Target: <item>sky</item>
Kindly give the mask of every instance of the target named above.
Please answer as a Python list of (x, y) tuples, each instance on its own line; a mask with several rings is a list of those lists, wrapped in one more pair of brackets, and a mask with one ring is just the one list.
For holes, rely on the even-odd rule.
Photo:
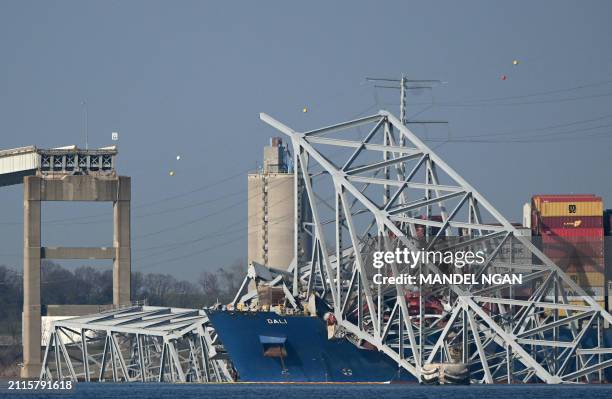
[[(34, 145), (42, 148), (76, 144), (83, 147), (86, 124), (91, 148), (112, 145), (111, 132), (119, 132), (118, 172), (132, 177), (132, 267), (135, 271), (167, 273), (182, 279), (195, 279), (202, 272), (246, 260), (246, 173), (261, 163), (262, 148), (276, 132), (258, 119), (262, 111), (301, 131), (343, 121), (383, 108), (398, 114), (398, 93), (372, 88), (365, 76), (442, 80), (434, 89), (410, 94), (407, 114), (423, 119), (447, 120), (449, 125), (416, 127), (414, 132), (430, 143), (443, 158), (510, 220), (521, 221), (522, 205), (535, 193), (594, 193), (602, 196), (608, 208), (612, 207), (610, 176), (612, 148), (612, 54), (610, 50), (612, 3), (604, 1), (372, 1), (330, 2), (242, 1), (0, 1), (0, 149)], [(43, 246), (110, 245), (112, 239), (111, 204), (44, 203)], [(0, 263), (22, 270), (22, 186), (0, 189)], [(171, 245), (194, 239), (198, 241), (173, 250)], [(67, 265), (96, 264), (77, 260)]]

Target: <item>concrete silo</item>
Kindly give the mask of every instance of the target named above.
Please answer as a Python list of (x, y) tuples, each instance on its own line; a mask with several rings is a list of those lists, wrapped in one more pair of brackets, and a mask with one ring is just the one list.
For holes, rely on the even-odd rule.
[[(276, 137), (271, 139), (269, 146), (264, 147), (264, 156), (262, 169), (248, 175), (248, 260), (249, 264), (254, 261), (258, 263), (281, 269), (287, 269), (294, 258), (294, 250), (296, 218), (301, 222), (311, 218), (305, 217), (303, 207), (304, 194), (299, 195), (300, 199), (297, 203), (298, 208), (296, 214), (294, 195), (294, 190), (295, 179), (291, 162), (291, 156), (287, 147), (283, 143), (281, 138)], [(307, 251), (307, 239), (304, 234), (300, 233), (298, 241), (298, 251), (303, 254)], [(301, 194), (303, 191), (300, 178), (297, 184)]]

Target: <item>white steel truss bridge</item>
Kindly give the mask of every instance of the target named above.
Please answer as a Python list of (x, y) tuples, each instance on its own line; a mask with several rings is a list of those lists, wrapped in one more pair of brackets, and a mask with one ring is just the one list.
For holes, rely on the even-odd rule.
[(92, 315), (56, 321), (47, 342), (40, 379), (53, 380), (70, 379), (74, 381), (151, 382), (225, 382), (234, 380), (231, 367), (213, 329), (204, 310), (146, 306), (132, 306)]
[[(503, 216), (473, 187), (421, 140), (389, 112), (381, 111), (374, 115), (305, 132), (298, 132), (265, 114), (259, 115), (262, 120), (288, 136), (292, 142), (297, 189), (306, 191), (313, 222), (302, 222), (296, 213), (296, 245), (299, 234), (311, 234), (313, 245), (310, 253), (296, 253), (292, 269), (293, 296), (304, 299), (315, 293), (329, 304), (340, 329), (385, 353), (416, 378), (420, 378), (423, 366), (431, 363), (458, 361), (469, 365), (473, 382), (485, 383), (522, 382), (569, 383), (604, 381), (607, 367), (612, 366), (612, 349), (604, 343), (604, 325), (612, 323), (612, 317), (592, 298)], [(403, 248), (453, 251), (482, 249), (487, 256), (482, 264), (463, 268), (463, 273), (521, 275), (523, 284), (451, 284), (412, 286), (392, 284), (374, 284), (370, 257), (372, 245), (389, 250)], [(448, 264), (422, 262), (417, 269), (392, 262), (380, 271), (386, 276), (421, 273), (448, 274)]]

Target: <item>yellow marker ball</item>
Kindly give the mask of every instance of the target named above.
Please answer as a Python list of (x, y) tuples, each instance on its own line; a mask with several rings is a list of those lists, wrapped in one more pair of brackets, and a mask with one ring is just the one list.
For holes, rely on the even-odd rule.
[(308, 111), (307, 107), (304, 107), (302, 111), (304, 112), (302, 113), (307, 113)]
[(169, 174), (170, 176), (174, 176), (175, 174), (175, 172), (174, 171), (170, 171)]
[(519, 63), (519, 61), (517, 60), (513, 60), (512, 64), (513, 62), (513, 65), (518, 65)]

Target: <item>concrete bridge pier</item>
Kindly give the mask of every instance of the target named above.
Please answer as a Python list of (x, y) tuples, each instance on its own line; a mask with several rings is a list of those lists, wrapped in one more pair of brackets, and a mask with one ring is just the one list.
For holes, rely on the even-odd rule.
[[(37, 175), (24, 177), (24, 263), (23, 348), (24, 363), (21, 374), (21, 378), (38, 378), (41, 371), (41, 259), (108, 259), (113, 261), (113, 306), (130, 304), (131, 247), (130, 242), (130, 216), (131, 182), (129, 177), (110, 175)], [(113, 203), (113, 247), (42, 247), (41, 242), (41, 205), (42, 201), (104, 201)]]

